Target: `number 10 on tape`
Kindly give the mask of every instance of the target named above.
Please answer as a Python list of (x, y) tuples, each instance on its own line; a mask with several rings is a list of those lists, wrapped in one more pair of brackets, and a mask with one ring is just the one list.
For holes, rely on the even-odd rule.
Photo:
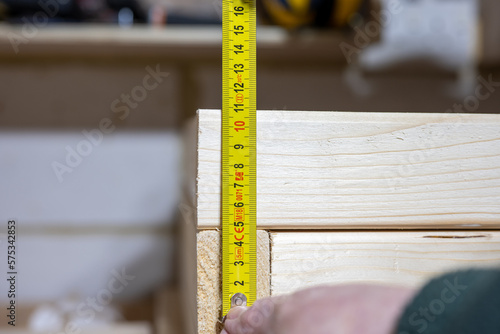
[(222, 223), (222, 281), (223, 315), (227, 314), (231, 306), (231, 297), (238, 293), (244, 294), (248, 306), (252, 305), (256, 298), (256, 164), (256, 9), (255, 0), (223, 0), (223, 92), (222, 115), (222, 205), (221, 209)]

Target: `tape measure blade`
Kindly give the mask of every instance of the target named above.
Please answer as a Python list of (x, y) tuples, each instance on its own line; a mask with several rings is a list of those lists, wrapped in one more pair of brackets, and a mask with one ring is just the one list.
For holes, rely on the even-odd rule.
[(222, 126), (222, 213), (222, 289), (223, 315), (229, 310), (231, 296), (237, 293), (243, 293), (247, 298), (247, 305), (251, 305), (256, 299), (256, 164), (256, 12), (255, 1), (233, 0), (223, 0), (223, 81)]

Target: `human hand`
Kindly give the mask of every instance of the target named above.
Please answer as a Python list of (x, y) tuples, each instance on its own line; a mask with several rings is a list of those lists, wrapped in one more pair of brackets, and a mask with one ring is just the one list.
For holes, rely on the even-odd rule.
[(265, 298), (257, 301), (252, 307), (234, 307), (227, 315), (224, 328), (220, 334), (361, 334), (389, 334), (394, 331), (399, 317), (405, 306), (414, 295), (414, 290), (408, 288), (367, 285), (343, 285), (339, 286), (322, 286), (305, 289), (289, 295)]

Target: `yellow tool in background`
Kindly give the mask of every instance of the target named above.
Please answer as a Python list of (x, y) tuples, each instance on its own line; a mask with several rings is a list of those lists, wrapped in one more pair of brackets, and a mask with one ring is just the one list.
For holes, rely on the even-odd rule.
[(222, 257), (222, 281), (223, 315), (227, 314), (232, 304), (237, 305), (252, 305), (256, 298), (256, 274), (257, 270), (256, 245), (256, 79), (256, 7), (255, 0), (223, 0), (223, 92), (222, 115)]
[(346, 26), (350, 21), (353, 15), (367, 11), (371, 1), (367, 0), (258, 0), (259, 7), (259, 11), (264, 22), (281, 26), (286, 28), (293, 29), (304, 27), (330, 27), (341, 28)]

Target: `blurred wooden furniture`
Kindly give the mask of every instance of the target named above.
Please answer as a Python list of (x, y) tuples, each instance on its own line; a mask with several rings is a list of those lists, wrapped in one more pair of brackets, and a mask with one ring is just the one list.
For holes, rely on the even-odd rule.
[[(140, 27), (126, 29), (110, 26), (86, 25), (57, 25), (38, 27), (32, 32), (23, 25), (13, 26), (2, 24), (0, 28), (0, 74), (3, 79), (0, 85), (0, 129), (78, 129), (95, 127), (103, 117), (110, 117), (122, 130), (176, 129), (199, 108), (220, 108), (221, 84), (221, 32), (218, 26), (200, 27), (168, 26), (163, 29)], [(379, 73), (365, 73), (365, 80), (377, 90), (367, 95), (353, 87), (355, 83), (347, 70), (347, 62), (339, 46), (343, 42), (352, 43), (352, 36), (330, 31), (320, 32), (307, 30), (292, 34), (280, 28), (263, 27), (258, 30), (258, 74), (259, 80), (258, 109), (315, 110), (333, 110), (442, 112), (464, 99), (451, 96), (446, 87), (454, 82), (456, 73), (433, 67), (414, 70), (410, 67)], [(128, 117), (121, 119), (122, 112), (114, 112), (112, 103), (142, 83), (148, 66), (169, 73), (168, 77), (142, 101), (132, 108)], [(481, 102), (476, 111), (482, 113), (493, 113), (500, 102), (500, 94), (492, 94), (489, 98)], [(481, 75), (486, 78), (492, 74), (495, 81), (500, 80), (500, 69), (492, 67), (481, 69)]]

